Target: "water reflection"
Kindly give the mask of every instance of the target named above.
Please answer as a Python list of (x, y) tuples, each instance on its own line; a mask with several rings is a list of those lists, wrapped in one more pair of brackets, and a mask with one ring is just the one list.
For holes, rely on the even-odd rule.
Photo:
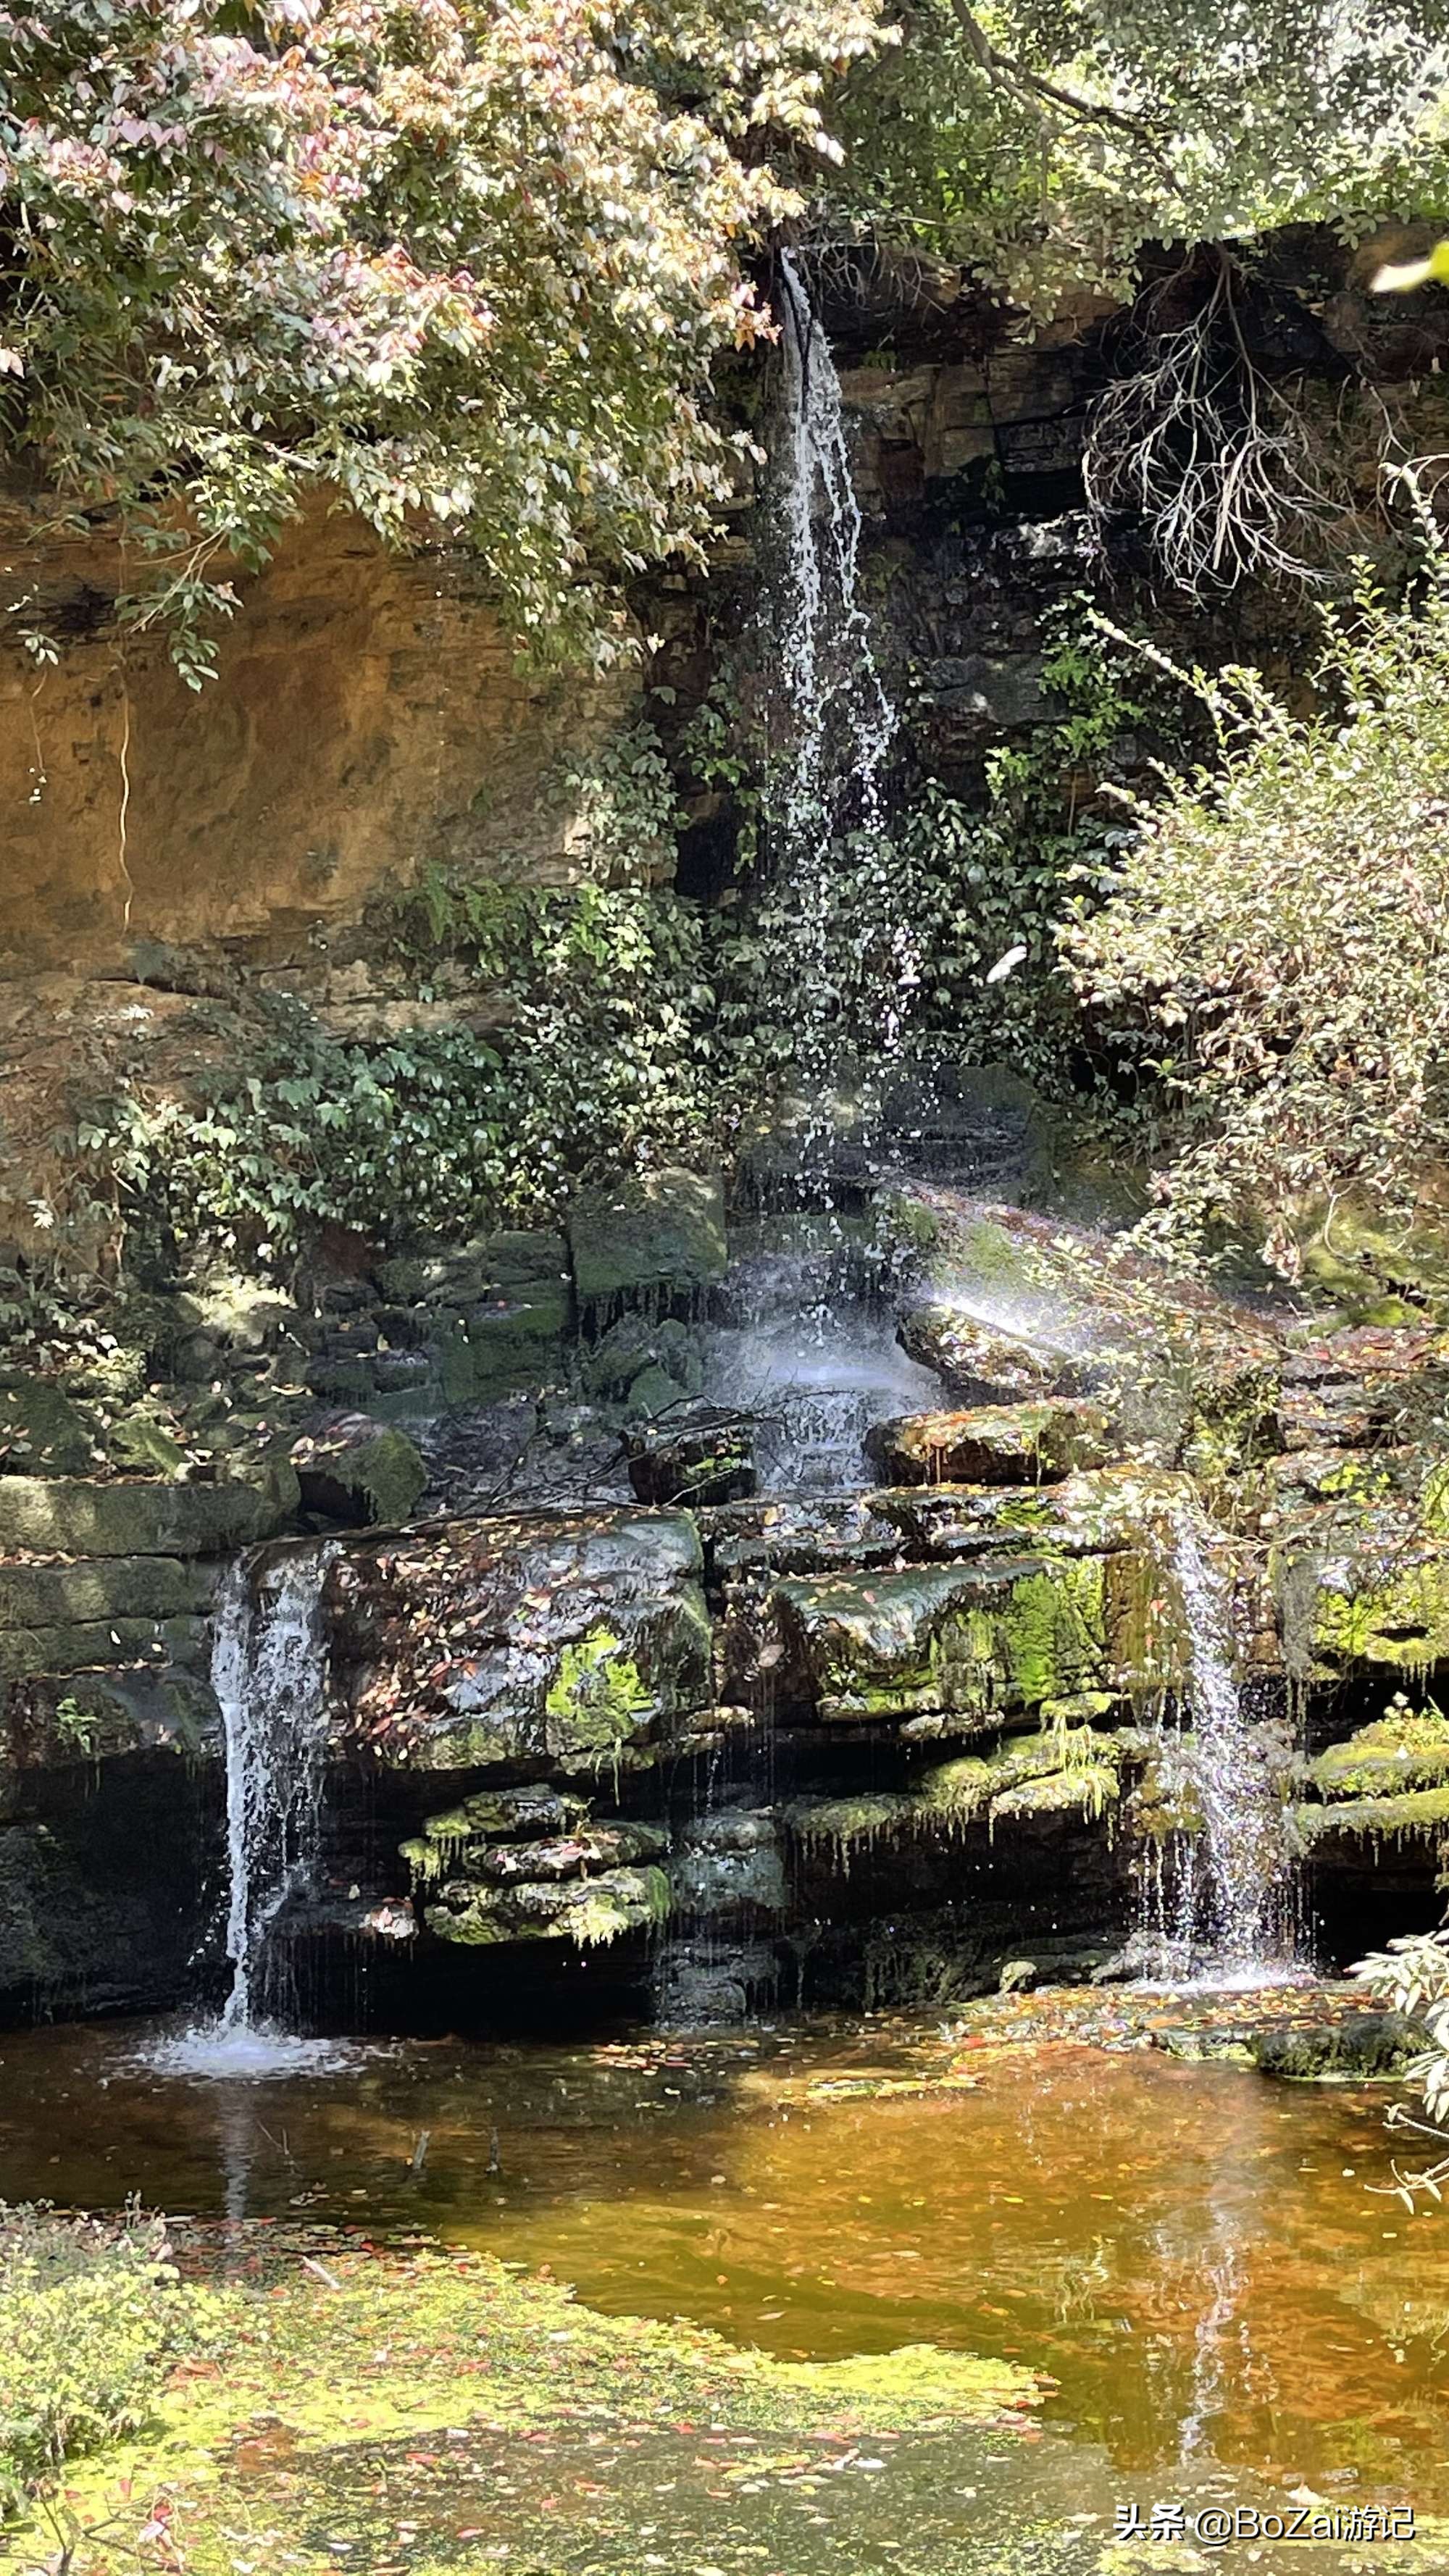
[[(398, 2044), (339, 2077), (281, 2076), (259, 2085), (189, 2081), (138, 2063), (135, 2031), (35, 2032), (6, 2041), (0, 2111), (0, 2195), (114, 2204), (130, 2189), (176, 2212), (297, 2213), (380, 2229), (422, 2226), (569, 2279), (598, 2307), (690, 2318), (783, 2353), (825, 2358), (920, 2341), (1006, 2354), (1054, 2374), (1047, 2421), (1102, 2443), (1118, 2471), (1143, 2477), (1229, 2468), (1334, 2493), (1412, 2495), (1424, 2512), (1449, 2506), (1444, 2413), (1449, 2223), (1366, 2191), (1385, 2164), (1379, 2095), (1275, 2086), (1246, 2070), (1079, 2047), (922, 2049), (919, 2035), (884, 2024), (849, 2036), (736, 2034), (701, 2044), (650, 2037), (588, 2048)], [(951, 2086), (884, 2091), (909, 2084), (928, 2054)]]

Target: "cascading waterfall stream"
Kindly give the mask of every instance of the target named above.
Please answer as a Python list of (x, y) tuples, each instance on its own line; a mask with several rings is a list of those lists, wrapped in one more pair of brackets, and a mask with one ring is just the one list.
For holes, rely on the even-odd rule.
[(326, 2062), (337, 2053), (329, 2043), (301, 2040), (275, 2027), (265, 2016), (269, 1941), (284, 1908), (316, 1885), (327, 1734), (327, 1661), (320, 1595), (333, 1546), (325, 1542), (282, 1552), (263, 1562), (243, 1555), (227, 1571), (216, 1606), (211, 1671), (225, 1739), (228, 1894), (226, 1945), (233, 1981), (219, 2019), (160, 2044), (155, 2061), (177, 2072), (257, 2074)]
[(226, 1942), (234, 1980), (221, 2017), (225, 2030), (255, 2027), (268, 1934), (287, 1903), (315, 1883), (326, 1729), (326, 1662), (321, 1619), (321, 1589), (328, 1551), (318, 1548), (289, 1553), (256, 1584), (246, 1558), (231, 1567), (218, 1607), (211, 1674), (225, 1729), (228, 1865), (231, 1879)]
[[(851, 471), (838, 374), (794, 259), (781, 256), (783, 404), (773, 461), (781, 560), (772, 594), (773, 656), (786, 729), (785, 756), (766, 809), (775, 879), (790, 902), (796, 976), (794, 1069), (803, 1102), (805, 1179), (816, 1204), (829, 1204), (829, 1146), (833, 1095), (840, 1072), (842, 987), (849, 974), (839, 943), (846, 938), (864, 967), (874, 951), (881, 999), (881, 1048), (892, 1054), (919, 967), (908, 926), (895, 918), (882, 835), (882, 784), (897, 718), (876, 664), (860, 576), (861, 515)], [(839, 877), (842, 839), (852, 836), (854, 885), (844, 912)]]
[(1195, 1513), (1184, 1512), (1178, 1519), (1172, 1560), (1186, 1624), (1192, 1733), (1183, 1749), (1182, 1770), (1201, 1814), (1201, 1832), (1178, 1885), (1173, 1945), (1203, 1984), (1258, 1983), (1293, 1972), (1290, 1865), (1281, 1782), (1244, 1710), (1234, 1666), (1230, 1596)]

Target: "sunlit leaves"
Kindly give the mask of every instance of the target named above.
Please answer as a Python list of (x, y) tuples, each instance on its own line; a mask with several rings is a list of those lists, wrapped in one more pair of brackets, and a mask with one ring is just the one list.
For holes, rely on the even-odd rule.
[(153, 563), (132, 618), (165, 623), (193, 680), (206, 666), (194, 637), (226, 610), (230, 563), (256, 564), (310, 491), (339, 493), (390, 541), (440, 537), (476, 548), (493, 572), (511, 621), (542, 650), (617, 651), (622, 629), (600, 606), (610, 575), (699, 547), (736, 482), (737, 449), (706, 408), (712, 361), (752, 337), (765, 320), (739, 263), (752, 238), (797, 205), (769, 167), (771, 145), (821, 139), (823, 74), (875, 43), (873, 0), (803, 0), (763, 17), (731, 0), (613, 9), (607, 0), (299, 0), (249, 11), (215, 0), (66, 0), (42, 14), (0, 18), (0, 153), (6, 166), (13, 300), (0, 355), (0, 429), (34, 478), (118, 511)]

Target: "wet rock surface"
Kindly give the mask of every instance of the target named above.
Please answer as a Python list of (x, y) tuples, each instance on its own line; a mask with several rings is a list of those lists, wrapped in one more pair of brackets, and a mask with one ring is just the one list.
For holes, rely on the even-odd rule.
[[(1295, 1852), (1333, 1944), (1420, 1919), (1449, 1833), (1449, 1771), (1429, 1679), (1449, 1653), (1441, 1343), (1427, 1328), (1308, 1331), (1175, 1281), (1073, 1228), (921, 1184), (868, 1331), (935, 1375), (940, 1406), (903, 1414), (888, 1372), (860, 1383), (866, 1448), (808, 1449), (808, 1409), (768, 1388), (759, 1414), (711, 1399), (713, 1295), (736, 1337), (751, 1330), (740, 1284), (721, 1290), (718, 1192), (698, 1175), (661, 1175), (603, 1257), (612, 1203), (582, 1211), (569, 1236), (498, 1237), (330, 1288), (318, 1313), (228, 1292), (137, 1318), (138, 1342), (178, 1366), (232, 1367), (264, 1400), (290, 1371), (297, 1392), (243, 1434), (240, 1474), (0, 1473), (0, 1665), (9, 1711), (1, 1813), (25, 1814), (26, 1884), (37, 1886), (39, 1802), (60, 1798), (53, 1873), (76, 1847), (66, 1780), (142, 1766), (182, 1839), (189, 1943), (202, 1937), (203, 1809), (214, 1853), (219, 1741), (205, 1624), (224, 1556), (283, 1530), (342, 1533), (322, 1577), (330, 1757), (324, 1883), (286, 1914), (288, 1957), (335, 1977), (358, 1944), (396, 1954), (379, 2010), (487, 2012), (489, 1987), (465, 1979), (478, 1948), (540, 1963), (609, 1960), (610, 1989), (688, 2018), (786, 1996), (858, 2003), (980, 1991), (1014, 1960), (1024, 1978), (1090, 1977), (1124, 1950), (1148, 1875), (1202, 1836), (1178, 1532), (1209, 1494), (1255, 1742), (1275, 1776), (1292, 1770), (1291, 1694), (1308, 1693), (1311, 1741), (1286, 1789)], [(341, 1412), (304, 1383), (313, 1358), (368, 1384)], [(761, 1445), (774, 1461), (799, 1439), (800, 1488), (752, 1492)], [(78, 1932), (68, 1991), (111, 1993), (109, 1973)], [(810, 1273), (791, 1244), (780, 1273), (798, 1304)], [(827, 1401), (835, 1350), (827, 1332), (809, 1348)], [(828, 1260), (865, 1278), (855, 1237)]]

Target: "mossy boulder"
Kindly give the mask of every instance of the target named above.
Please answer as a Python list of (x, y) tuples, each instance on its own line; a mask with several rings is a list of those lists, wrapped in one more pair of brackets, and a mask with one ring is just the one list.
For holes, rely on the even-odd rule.
[(169, 1752), (195, 1762), (222, 1752), (222, 1720), (210, 1683), (199, 1661), (191, 1670), (150, 1663), (30, 1677), (11, 1689), (12, 1743), (23, 1766), (48, 1767), (81, 1760), (91, 1765), (138, 1753)]
[(1041, 1346), (980, 1319), (964, 1306), (940, 1299), (912, 1308), (902, 1317), (897, 1332), (898, 1343), (912, 1360), (936, 1372), (959, 1398), (972, 1405), (1008, 1404), (1045, 1398), (1054, 1392), (1071, 1364), (1068, 1354)]
[[(433, 1409), (439, 1397), (448, 1408), (459, 1409), (485, 1404), (509, 1392), (538, 1384), (562, 1372), (564, 1339), (569, 1325), (569, 1299), (564, 1283), (552, 1282), (522, 1287), (480, 1301), (448, 1319), (437, 1340), (428, 1347), (434, 1375)], [(393, 1401), (416, 1412), (429, 1409), (421, 1394), (410, 1389)]]
[(575, 1288), (581, 1306), (596, 1309), (637, 1302), (694, 1302), (702, 1292), (723, 1280), (728, 1263), (722, 1184), (717, 1177), (669, 1167), (579, 1200), (570, 1215), (568, 1231)]
[(1316, 2026), (1287, 2025), (1249, 2034), (1250, 2059), (1265, 2075), (1302, 2081), (1386, 2079), (1399, 2076), (1428, 2043), (1423, 2027), (1398, 2013), (1358, 2013)]
[(1415, 1710), (1406, 1701), (1394, 1703), (1382, 1718), (1360, 1729), (1344, 1741), (1327, 1747), (1309, 1766), (1307, 1777), (1312, 1788), (1326, 1801), (1369, 1798), (1449, 1785), (1449, 1721), (1437, 1709)]
[(698, 1533), (687, 1514), (636, 1509), (458, 1520), (399, 1541), (349, 1545), (329, 1566), (325, 1599), (335, 1675), (376, 1757), (439, 1770), (533, 1761), (602, 1777), (646, 1760), (711, 1699), (711, 1630), (699, 1576), (703, 1568)]
[(902, 1569), (864, 1576), (790, 1579), (777, 1586), (774, 1598), (791, 1690), (824, 1721), (853, 1723), (938, 1713), (960, 1721), (960, 1732), (988, 1728), (999, 1712), (1031, 1709), (1065, 1693), (1102, 1684), (1108, 1671), (1107, 1594), (1100, 1557)]
[(1419, 1841), (1439, 1847), (1449, 1841), (1449, 1785), (1435, 1788), (1295, 1806), (1291, 1812), (1295, 1833), (1304, 1851), (1315, 1855), (1335, 1841), (1399, 1844)]
[(1101, 1407), (1082, 1399), (1049, 1398), (1034, 1402), (936, 1412), (898, 1418), (871, 1428), (865, 1446), (871, 1463), (893, 1482), (904, 1484), (948, 1483), (1010, 1485), (1052, 1481), (1074, 1470), (1102, 1466), (1118, 1453), (1110, 1415)]
[(295, 1471), (285, 1462), (269, 1461), (253, 1482), (167, 1483), (0, 1476), (0, 1550), (108, 1557), (150, 1556), (189, 1557), (223, 1553), (281, 1533), (294, 1519), (301, 1495)]
[(0, 1473), (15, 1473), (38, 1478), (65, 1477), (83, 1473), (94, 1462), (99, 1446), (99, 1431), (94, 1416), (48, 1379), (16, 1372), (0, 1373)]
[(428, 1471), (414, 1441), (397, 1426), (381, 1427), (366, 1417), (354, 1417), (298, 1444), (292, 1452), (304, 1508), (350, 1526), (399, 1525), (408, 1519), (428, 1483)]
[(49, 1628), (128, 1619), (167, 1619), (202, 1614), (210, 1607), (215, 1581), (212, 1569), (200, 1563), (155, 1556), (99, 1559), (65, 1564), (0, 1564), (0, 1630)]
[(596, 1876), (566, 1880), (524, 1881), (508, 1886), (491, 1886), (465, 1880), (445, 1882), (423, 1913), (428, 1928), (441, 1939), (454, 1944), (491, 1947), (520, 1941), (565, 1940), (585, 1949), (607, 1946), (626, 1933), (652, 1931), (668, 1917), (671, 1900), (669, 1882), (662, 1868), (648, 1867), (605, 1870)]
[(752, 1445), (752, 1425), (739, 1416), (708, 1407), (698, 1407), (679, 1417), (627, 1432), (625, 1445), (631, 1486), (639, 1501), (651, 1504), (723, 1504), (752, 1495), (756, 1479)]
[(209, 1648), (207, 1624), (199, 1618), (151, 1619), (119, 1617), (102, 1622), (0, 1629), (0, 1680), (13, 1681), (35, 1674), (63, 1675), (113, 1665), (148, 1662), (205, 1669)]
[(1421, 1535), (1399, 1514), (1377, 1530), (1334, 1546), (1314, 1546), (1310, 1532), (1304, 1542), (1289, 1541), (1275, 1553), (1271, 1576), (1289, 1668), (1304, 1680), (1334, 1681), (1371, 1668), (1417, 1678), (1449, 1660), (1449, 1545)]
[(617, 1398), (627, 1394), (644, 1371), (657, 1365), (675, 1384), (677, 1393), (699, 1394), (704, 1375), (697, 1334), (677, 1317), (656, 1318), (632, 1311), (620, 1317), (585, 1356), (579, 1371), (584, 1392), (591, 1397)]

